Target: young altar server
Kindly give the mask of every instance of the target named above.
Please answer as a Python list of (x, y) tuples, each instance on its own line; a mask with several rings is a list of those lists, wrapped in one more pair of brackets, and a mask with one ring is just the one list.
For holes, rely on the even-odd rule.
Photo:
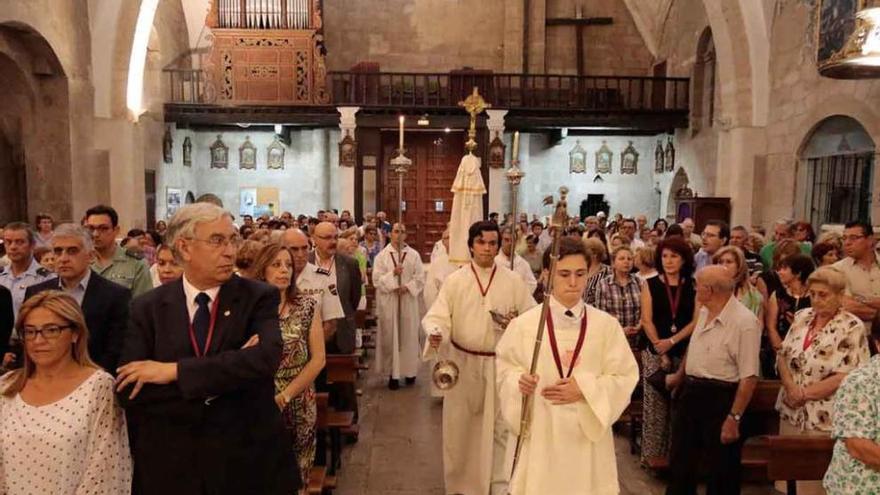
[(450, 275), (442, 285), (439, 295), (423, 320), (424, 329), (429, 335), (423, 358), (430, 359), (435, 355), (431, 348), (439, 350), (440, 355), (456, 363), (460, 371), (457, 385), (446, 391), (443, 407), (443, 451), (445, 494), (506, 495), (510, 472), (505, 457), (509, 433), (497, 411), (495, 383), (495, 347), (510, 320), (536, 305), (518, 274), (495, 263), (500, 238), (498, 225), (481, 220), (469, 228), (467, 243), (473, 260)]
[[(405, 243), (407, 233), (405, 225), (397, 223), (392, 226), (391, 241), (375, 258), (372, 276), (377, 294), (376, 302), (379, 321), (379, 345), (377, 349), (377, 362), (381, 367), (381, 371), (389, 375), (389, 389), (396, 390), (399, 386), (399, 381), (404, 377), (407, 384), (413, 384), (417, 373), (420, 350), (419, 342), (420, 300), (425, 283), (425, 273), (419, 253)], [(397, 318), (400, 310), (401, 317)]]
[[(523, 395), (532, 395), (531, 420), (510, 486), (510, 494), (517, 495), (544, 493), (558, 495), (574, 494), (607, 495), (619, 493), (614, 444), (611, 428), (628, 404), (639, 375), (638, 367), (620, 324), (610, 315), (584, 303), (581, 298), (587, 282), (588, 256), (581, 241), (562, 238), (543, 339), (535, 376), (529, 373), (542, 307), (536, 307), (513, 320), (496, 348), (496, 373), (501, 413), (512, 433), (511, 444), (520, 430)], [(543, 261), (544, 270), (549, 270), (550, 252), (548, 248)]]
[(537, 281), (527, 261), (515, 252), (513, 244), (512, 227), (505, 227), (501, 232), (501, 248), (495, 260), (497, 264), (510, 268), (511, 267), (510, 256), (515, 256), (513, 270), (520, 276), (527, 287), (530, 294), (534, 293), (537, 287)]

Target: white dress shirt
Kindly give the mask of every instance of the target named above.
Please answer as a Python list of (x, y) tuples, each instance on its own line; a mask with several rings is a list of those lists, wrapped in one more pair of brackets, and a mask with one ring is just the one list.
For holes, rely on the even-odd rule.
[(205, 290), (200, 290), (193, 286), (188, 280), (185, 274), (182, 277), (184, 292), (186, 296), (187, 308), (190, 323), (192, 322), (198, 307), (195, 299), (198, 294), (203, 292), (208, 295), (209, 299), (208, 303), (209, 307), (213, 303), (219, 292), (220, 286), (215, 286)]

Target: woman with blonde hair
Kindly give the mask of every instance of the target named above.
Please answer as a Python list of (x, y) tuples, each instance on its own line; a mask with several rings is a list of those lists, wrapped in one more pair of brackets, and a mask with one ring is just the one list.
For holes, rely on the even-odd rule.
[(763, 297), (760, 291), (751, 283), (744, 253), (741, 249), (735, 246), (724, 246), (717, 251), (713, 256), (713, 264), (723, 265), (733, 276), (735, 284), (735, 297), (753, 313), (761, 322), (763, 311)]
[(72, 494), (87, 493), (103, 495), (129, 494), (131, 490), (132, 466), (124, 414), (115, 402), (113, 377), (96, 366), (88, 356), (88, 332), (80, 306), (71, 296), (59, 291), (46, 291), (33, 296), (21, 306), (16, 328), (23, 341), (23, 367), (0, 377), (0, 494), (34, 493)]
[(272, 243), (265, 246), (257, 255), (253, 265), (254, 278), (278, 287), (281, 297), (278, 312), (283, 345), (282, 361), (275, 375), (276, 402), (282, 413), (285, 425), (292, 435), (299, 468), (304, 487), (308, 487), (308, 477), (315, 460), (316, 450), (316, 429), (317, 409), (314, 382), (325, 364), (325, 348), (320, 306), (315, 298), (297, 292), (294, 275), (293, 256), (289, 249), (280, 244)]
[(613, 273), (613, 271), (610, 266), (604, 264), (607, 254), (606, 248), (603, 242), (595, 236), (582, 240), (589, 258), (588, 265), (587, 283), (583, 298), (586, 303), (591, 305), (595, 305), (595, 298), (596, 288), (600, 280)]

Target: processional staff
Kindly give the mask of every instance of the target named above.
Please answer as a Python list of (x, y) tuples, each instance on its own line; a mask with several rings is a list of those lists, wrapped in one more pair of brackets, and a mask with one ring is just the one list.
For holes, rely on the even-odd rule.
[[(559, 256), (559, 249), (562, 230), (568, 218), (567, 207), (567, 199), (568, 189), (564, 186), (559, 189), (560, 199), (551, 218), (551, 227), (556, 227), (553, 236), (548, 277), (544, 287), (544, 297), (541, 315), (538, 325), (530, 368), (529, 375), (534, 376), (536, 372), (546, 322), (550, 309), (550, 303), (556, 266)], [(522, 449), (524, 439), (528, 436), (531, 419), (531, 411), (533, 399), (533, 394), (527, 395), (523, 394), (520, 427), (517, 438), (511, 476), (515, 471)], [(544, 201), (544, 205), (554, 204), (552, 196), (548, 196)]]
[(516, 228), (518, 224), (517, 217), (517, 205), (518, 201), (517, 196), (518, 188), (525, 175), (519, 167), (519, 130), (514, 133), (510, 168), (506, 172), (505, 174), (511, 188), (511, 213), (512, 217), (511, 236), (510, 270), (515, 270), (515, 261), (516, 251), (515, 251), (517, 239)]
[[(398, 197), (397, 220), (399, 229), (404, 226), (403, 217), (404, 208), (403, 191), (403, 178), (412, 164), (411, 160), (405, 156), (404, 137), (404, 132), (405, 118), (402, 114), (399, 118), (399, 142), (398, 155), (392, 159), (390, 163), (398, 175)], [(403, 256), (402, 252), (403, 248), (400, 238), (400, 233), (398, 233), (398, 244), (397, 246), (399, 262), (395, 267), (399, 265), (400, 271), (397, 275), (398, 288), (397, 293), (397, 325), (396, 334), (398, 346), (398, 351), (402, 350), (401, 337), (402, 315), (402, 295), (401, 291), (402, 285)], [(393, 260), (393, 252), (391, 255)]]

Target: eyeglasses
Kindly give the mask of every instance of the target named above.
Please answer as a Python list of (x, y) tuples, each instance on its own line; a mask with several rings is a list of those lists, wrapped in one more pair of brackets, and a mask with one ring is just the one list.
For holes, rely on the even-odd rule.
[(235, 248), (239, 247), (242, 242), (242, 238), (239, 234), (234, 234), (228, 237), (219, 234), (215, 234), (206, 239), (190, 238), (192, 240), (206, 243), (213, 248), (218, 249), (224, 248), (230, 245)]
[(32, 341), (36, 339), (37, 335), (39, 335), (47, 340), (54, 340), (58, 338), (64, 330), (71, 328), (70, 324), (61, 326), (57, 325), (47, 325), (40, 328), (34, 327), (25, 327), (22, 333), (26, 341)]
[(52, 252), (57, 258), (65, 254), (69, 256), (76, 256), (83, 250), (79, 247), (74, 246), (64, 247), (59, 247), (61, 246), (53, 248)]
[(841, 239), (845, 242), (854, 242), (867, 237), (864, 235), (846, 235), (841, 237)]
[(84, 229), (94, 234), (96, 231), (103, 234), (110, 232), (114, 228), (110, 225), (83, 225)]

